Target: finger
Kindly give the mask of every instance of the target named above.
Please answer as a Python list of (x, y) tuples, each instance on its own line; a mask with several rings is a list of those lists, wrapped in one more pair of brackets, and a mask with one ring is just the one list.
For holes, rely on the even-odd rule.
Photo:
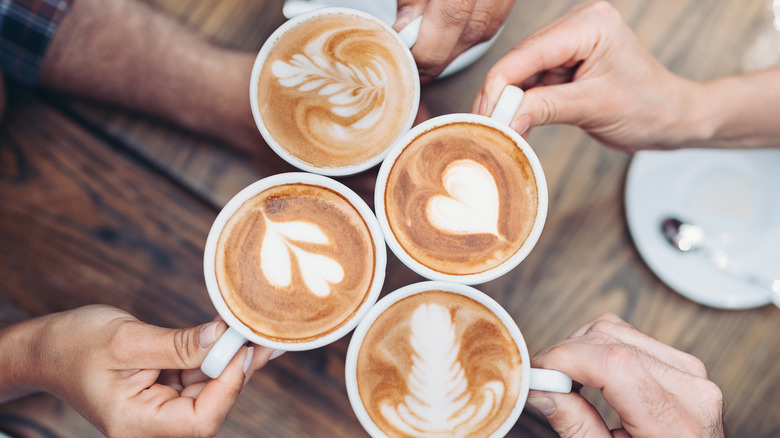
[(179, 329), (171, 329), (154, 326), (137, 321), (124, 324), (117, 335), (115, 341), (120, 360), (127, 369), (189, 369), (198, 368), (207, 354), (211, 346), (227, 328), (226, 324), (220, 321), (212, 322), (191, 328)]
[(206, 386), (207, 382), (198, 382), (185, 387), (181, 392), (181, 397), (189, 397), (195, 399), (199, 396), (205, 386)]
[(692, 355), (674, 348), (643, 333), (616, 315), (608, 313), (600, 316), (576, 331), (571, 337), (580, 337), (590, 333), (600, 333), (608, 335), (614, 340), (610, 342), (619, 342), (635, 346), (666, 364), (684, 372), (702, 378), (707, 378), (707, 372), (705, 366), (699, 359)]
[(180, 372), (180, 377), (182, 386), (187, 387), (193, 384), (203, 382), (208, 382), (211, 378), (201, 371), (199, 367), (195, 369), (184, 370)]
[(610, 431), (597, 410), (583, 397), (575, 392), (565, 394), (551, 393), (539, 391), (530, 391), (527, 401), (528, 405), (538, 411), (550, 424), (562, 438), (577, 437), (610, 437)]
[(657, 425), (657, 418), (670, 413), (665, 411), (675, 408), (672, 397), (644, 366), (630, 347), (620, 344), (601, 345), (576, 342), (570, 340), (536, 356), (532, 361), (534, 367), (553, 369), (564, 372), (574, 380), (588, 387), (600, 389), (604, 399), (617, 413), (625, 424), (630, 424), (640, 430), (650, 430)]
[(396, 32), (400, 32), (402, 30), (412, 21), (416, 18), (423, 15), (427, 2), (426, 0), (397, 0), (397, 13), (396, 20), (392, 27)]
[(514, 0), (477, 0), (468, 22), (464, 28), (457, 43), (450, 54), (447, 64), (469, 48), (479, 43), (490, 40), (499, 30), (504, 20), (509, 14), (514, 4)]
[[(248, 347), (242, 347), (218, 378), (212, 380), (205, 384), (197, 383), (192, 388), (187, 390), (187, 396), (171, 398), (160, 404), (154, 410), (155, 414), (149, 419), (150, 427), (159, 435), (191, 436), (216, 435), (227, 414), (233, 405), (243, 385), (244, 379), (243, 367), (248, 354)], [(156, 406), (150, 403), (150, 407)]]
[(477, 0), (430, 0), (425, 9), (417, 42), (411, 51), (417, 63), (421, 76), (433, 77), (443, 69), (449, 59), (473, 13)]
[(157, 383), (168, 386), (179, 392), (183, 389), (185, 385), (183, 385), (180, 376), (180, 370), (163, 370), (157, 379)]

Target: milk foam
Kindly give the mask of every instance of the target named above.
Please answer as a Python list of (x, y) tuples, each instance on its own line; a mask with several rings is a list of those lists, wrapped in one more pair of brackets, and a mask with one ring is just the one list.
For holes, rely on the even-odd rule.
[[(421, 304), (411, 317), (411, 332), (410, 343), (414, 354), (411, 372), (407, 380), (409, 393), (404, 398), (403, 402), (394, 406), (384, 402), (380, 406), (381, 413), (391, 425), (410, 436), (433, 437), (458, 436), (475, 432), (474, 428), (497, 411), (505, 390), (504, 384), (499, 381), (489, 381), (477, 390), (470, 389), (465, 373), (458, 359), (460, 347), (449, 311), (446, 307), (435, 304)], [(473, 397), (471, 391), (479, 393), (482, 397)]]
[(432, 197), (428, 203), (426, 209), (427, 218), (436, 228), (458, 234), (488, 233), (498, 236), (499, 200), (498, 190), (495, 180), (489, 171), (483, 166), (471, 160), (457, 160), (449, 165), (442, 176), (442, 184), (449, 196), (440, 195)]
[[(347, 118), (368, 111), (368, 114), (357, 121), (346, 126), (361, 130), (371, 129), (380, 121), (386, 110), (384, 95), (388, 76), (385, 64), (376, 59), (371, 60), (363, 66), (347, 65), (338, 61), (330, 61), (326, 52), (326, 44), (329, 37), (336, 31), (328, 32), (313, 40), (303, 48), (303, 53), (295, 53), (288, 62), (278, 60), (272, 63), (272, 72), (283, 86), (290, 88), (296, 87), (301, 92), (315, 92), (321, 96), (328, 96), (328, 102), (334, 105), (328, 109), (335, 115)], [(340, 126), (334, 122), (334, 131), (338, 131)]]
[(304, 283), (311, 292), (318, 296), (328, 296), (331, 291), (331, 285), (340, 283), (344, 277), (344, 270), (340, 263), (327, 256), (306, 251), (297, 246), (294, 242), (298, 242), (323, 245), (329, 245), (330, 241), (325, 233), (315, 224), (302, 221), (295, 221), (278, 223), (265, 218), (266, 232), (262, 239), (260, 261), (262, 273), (271, 284), (277, 287), (289, 287), (292, 282), (293, 254), (298, 264)]

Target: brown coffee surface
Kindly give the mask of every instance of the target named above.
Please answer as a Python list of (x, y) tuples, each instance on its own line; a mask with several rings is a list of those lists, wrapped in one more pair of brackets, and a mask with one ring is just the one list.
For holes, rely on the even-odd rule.
[(390, 32), (373, 21), (352, 14), (332, 14), (309, 20), (288, 31), (270, 53), (260, 74), (258, 86), (258, 102), (263, 122), (273, 138), (292, 155), (315, 167), (340, 167), (360, 164), (384, 152), (403, 131), (414, 105), (416, 71), (404, 48)]
[(215, 270), (219, 287), (226, 304), (238, 319), (259, 335), (272, 340), (291, 343), (308, 341), (325, 335), (337, 329), (352, 317), (367, 297), (375, 272), (375, 246), (366, 223), (351, 203), (340, 194), (320, 186), (297, 183), (277, 186), (261, 192), (244, 203), (228, 221), (218, 240)]
[(498, 316), (476, 300), (455, 293), (433, 290), (410, 296), (391, 305), (371, 324), (359, 350), (356, 371), (358, 390), (363, 404), (373, 422), (390, 437), (448, 436), (455, 437), (486, 437), (498, 429), (514, 409), (521, 390), (522, 376), (522, 357), (513, 338)]
[(393, 235), (406, 252), (421, 264), (439, 272), (452, 275), (465, 275), (479, 273), (498, 266), (517, 252), (530, 234), (537, 214), (538, 202), (538, 191), (534, 174), (528, 159), (512, 138), (494, 128), (474, 123), (457, 122), (434, 128), (421, 134), (408, 145), (395, 162), (389, 174), (384, 194), (386, 215)]

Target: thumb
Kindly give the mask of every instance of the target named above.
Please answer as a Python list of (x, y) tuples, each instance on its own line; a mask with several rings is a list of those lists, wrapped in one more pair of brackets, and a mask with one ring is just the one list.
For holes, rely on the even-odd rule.
[(222, 321), (215, 321), (194, 327), (179, 329), (169, 329), (141, 323), (136, 324), (126, 330), (126, 335), (120, 339), (127, 344), (118, 348), (133, 353), (128, 355), (130, 363), (126, 365), (128, 369), (192, 369), (200, 366), (214, 342), (226, 331), (227, 325)]
[(402, 30), (412, 21), (423, 14), (425, 7), (425, 3), (418, 0), (397, 0), (397, 15), (396, 20), (392, 27), (396, 32), (400, 32)]
[(568, 124), (582, 127), (586, 122), (586, 118), (593, 114), (593, 102), (586, 99), (580, 91), (581, 85), (575, 82), (557, 85), (535, 87), (526, 91), (522, 102), (515, 117), (517, 119), (524, 114), (529, 114), (533, 126), (537, 126), (553, 124)]
[(596, 437), (612, 437), (611, 433), (598, 412), (586, 399), (576, 392), (564, 394), (535, 391), (530, 391), (527, 401), (528, 405), (543, 415), (557, 433), (563, 438)]

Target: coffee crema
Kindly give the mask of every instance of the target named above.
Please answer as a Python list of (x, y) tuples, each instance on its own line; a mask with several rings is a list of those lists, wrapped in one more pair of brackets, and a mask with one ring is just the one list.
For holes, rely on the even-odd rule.
[(368, 296), (375, 273), (376, 249), (368, 227), (362, 216), (348, 200), (335, 191), (319, 186), (300, 183), (292, 183), (269, 188), (246, 201), (230, 218), (222, 231), (217, 244), (215, 271), (220, 291), (231, 312), (245, 325), (262, 337), (275, 341), (291, 343), (313, 340), (334, 331), (350, 320)]
[(533, 227), (538, 207), (538, 191), (531, 163), (512, 138), (495, 128), (473, 122), (455, 122), (433, 128), (423, 133), (409, 143), (394, 163), (389, 173), (384, 194), (384, 209), (391, 231), (400, 245), (413, 259), (432, 270), (450, 275), (468, 275), (483, 272), (499, 265), (516, 253), (528, 237)]
[(330, 14), (307, 20), (285, 33), (270, 52), (259, 76), (258, 101), (263, 124), (276, 142), (290, 154), (315, 167), (340, 167), (358, 165), (383, 153), (405, 129), (415, 104), (416, 70), (405, 48), (391, 32), (372, 20), (349, 14)]
[(408, 296), (391, 305), (373, 322), (362, 341), (358, 355), (356, 370), (357, 385), (361, 400), (371, 420), (390, 437), (467, 437), (488, 436), (500, 428), (515, 408), (522, 386), (522, 357), (515, 341), (499, 317), (484, 305), (468, 297), (456, 293), (434, 290)]

